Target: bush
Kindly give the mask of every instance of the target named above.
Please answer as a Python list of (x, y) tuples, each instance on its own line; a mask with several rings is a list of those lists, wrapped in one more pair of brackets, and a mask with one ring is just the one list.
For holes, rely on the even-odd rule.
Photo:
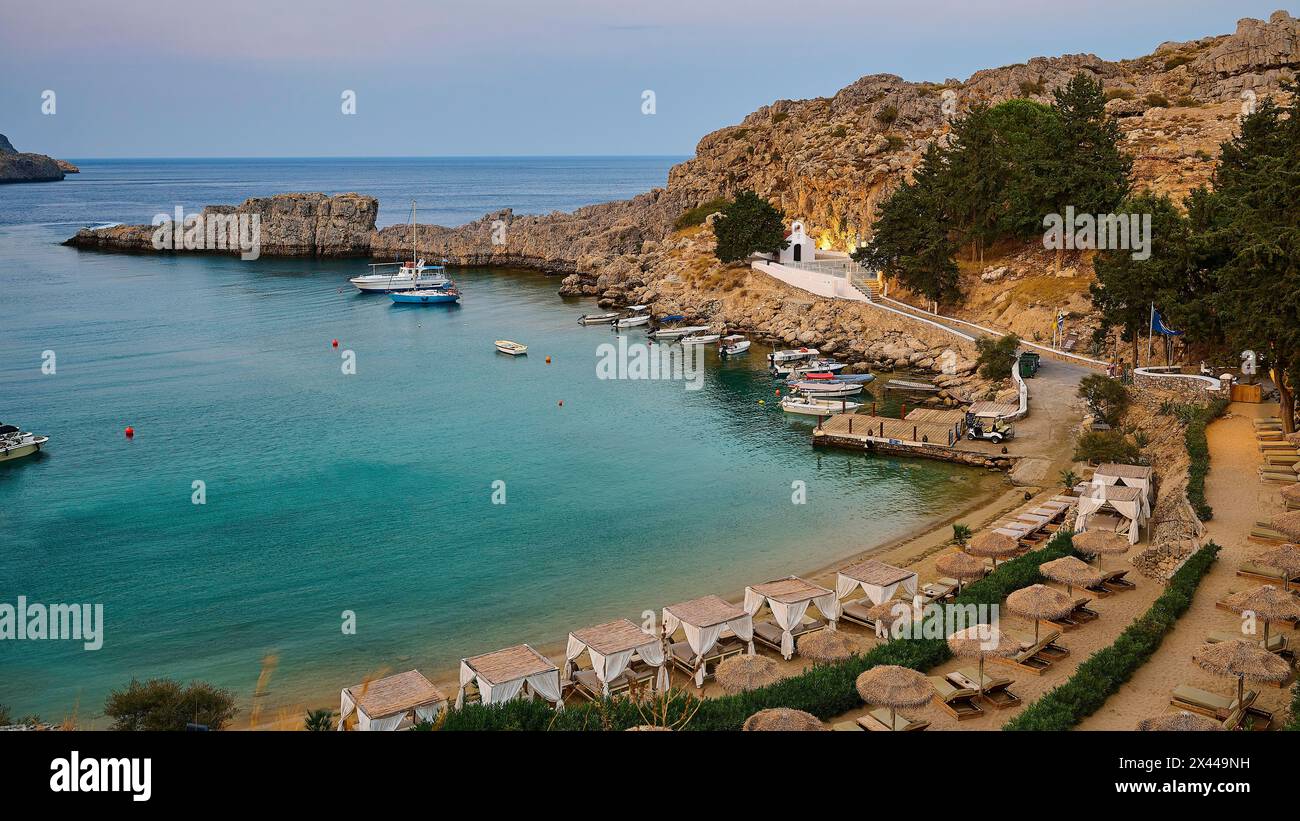
[(1300, 683), (1293, 685), (1290, 704), (1290, 716), (1288, 722), (1281, 729), (1288, 731), (1300, 731)]
[(735, 200), (724, 207), (721, 215), (713, 224), (716, 241), (715, 253), (720, 262), (726, 263), (744, 260), (755, 252), (766, 253), (775, 253), (789, 245), (784, 238), (784, 226), (781, 214), (769, 202), (750, 190), (740, 191)]
[(133, 679), (125, 690), (112, 690), (106, 700), (104, 714), (113, 720), (112, 729), (123, 731), (183, 731), (191, 721), (218, 731), (227, 725), (236, 712), (233, 696), (227, 691), (206, 683), (196, 681), (183, 688), (179, 683), (164, 679), (155, 679), (142, 683)]
[(1221, 398), (1206, 406), (1183, 406), (1191, 409), (1185, 432), (1185, 444), (1189, 457), (1189, 466), (1186, 496), (1197, 516), (1202, 521), (1209, 521), (1213, 515), (1213, 510), (1205, 498), (1205, 479), (1210, 467), (1210, 458), (1206, 430), (1209, 423), (1223, 413), (1230, 402), (1226, 399)]
[(1154, 92), (1149, 94), (1145, 98), (1146, 104), (1150, 107), (1169, 107), (1170, 104), (1168, 99), (1164, 95)]
[(789, 116), (787, 112), (779, 112), (772, 115), (771, 119), (771, 123), (775, 125), (779, 124), (787, 119)]
[(1026, 97), (1038, 95), (1042, 95), (1045, 90), (1045, 85), (1041, 78), (1034, 81), (1022, 81), (1018, 84), (1021, 97)]
[(1094, 464), (1109, 462), (1122, 463), (1136, 463), (1140, 456), (1140, 452), (1136, 445), (1121, 432), (1113, 431), (1089, 431), (1081, 434), (1076, 444), (1076, 449), (1073, 457), (1074, 461), (1082, 461)]
[(314, 732), (329, 731), (334, 729), (334, 721), (333, 723), (334, 712), (329, 709), (309, 710), (305, 715), (304, 720), (304, 730)]
[(1069, 679), (1032, 704), (1004, 726), (1004, 730), (1062, 731), (1070, 729), (1102, 706), (1154, 653), (1176, 621), (1189, 607), (1194, 593), (1216, 557), (1220, 547), (1211, 543), (1199, 549), (1172, 577), (1166, 590), (1159, 596), (1146, 613), (1122, 632), (1113, 644), (1095, 653), (1080, 665)]
[(895, 134), (890, 134), (886, 136), (886, 152), (896, 151), (904, 146), (905, 142), (904, 138)]
[(1119, 381), (1100, 374), (1090, 374), (1081, 380), (1078, 390), (1078, 396), (1084, 400), (1094, 415), (1112, 427), (1118, 425), (1128, 407), (1130, 399), (1127, 390)]
[(1166, 60), (1164, 64), (1164, 70), (1169, 71), (1188, 63), (1193, 59), (1188, 55), (1176, 55)]
[[(693, 709), (695, 714), (679, 728), (686, 730), (737, 731), (749, 716), (765, 708), (784, 707), (805, 710), (824, 721), (862, 706), (855, 688), (856, 677), (873, 666), (894, 664), (925, 671), (951, 658), (946, 642), (939, 639), (896, 639), (878, 645), (865, 653), (841, 662), (817, 665), (801, 674), (753, 691), (702, 700), (682, 691), (671, 697), (670, 721), (685, 720)], [(443, 730), (620, 730), (646, 723), (646, 717), (630, 698), (614, 698), (554, 711), (542, 701), (515, 700), (499, 706), (468, 705), (449, 714)], [(997, 570), (965, 588), (954, 604), (999, 604), (1010, 592), (1043, 581), (1038, 565), (1074, 553), (1069, 531), (1061, 531), (1042, 549), (1001, 564)]]
[(1104, 96), (1107, 101), (1115, 99), (1130, 100), (1134, 97), (1133, 89), (1121, 87), (1119, 88), (1106, 89)]
[(1020, 345), (1020, 340), (1015, 334), (1008, 334), (998, 339), (983, 336), (975, 341), (979, 355), (977, 361), (979, 372), (984, 378), (996, 381), (1009, 378), (1016, 359), (1016, 353)]
[(847, 136), (849, 130), (844, 126), (838, 126), (831, 131), (831, 136), (836, 139), (841, 139)]
[(731, 202), (724, 197), (717, 197), (691, 209), (686, 210), (675, 220), (674, 225), (675, 231), (703, 224), (710, 215), (721, 211)]
[(897, 120), (899, 112), (896, 106), (886, 105), (881, 108), (874, 116), (875, 120), (885, 126), (893, 124)]

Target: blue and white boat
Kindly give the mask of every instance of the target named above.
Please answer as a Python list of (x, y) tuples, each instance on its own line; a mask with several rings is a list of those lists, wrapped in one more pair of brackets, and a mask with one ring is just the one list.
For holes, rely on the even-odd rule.
[(435, 289), (418, 289), (392, 292), (388, 295), (394, 303), (403, 304), (443, 304), (459, 302), (460, 292), (454, 287)]
[[(442, 265), (427, 265), (423, 258), (417, 259), (416, 238), (416, 204), (413, 200), (411, 219), (412, 260), (399, 263), (370, 264), (371, 274), (350, 278), (349, 282), (361, 292), (374, 292), (391, 293), (397, 291), (444, 289), (454, 287), (454, 282), (446, 276)], [(384, 270), (394, 266), (394, 270)]]

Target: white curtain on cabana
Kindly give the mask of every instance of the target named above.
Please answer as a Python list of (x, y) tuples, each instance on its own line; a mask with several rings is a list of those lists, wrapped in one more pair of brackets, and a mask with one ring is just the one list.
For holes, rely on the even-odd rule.
[(786, 660), (792, 659), (794, 651), (794, 639), (792, 631), (801, 623), (810, 604), (815, 605), (828, 622), (827, 630), (836, 631), (836, 623), (841, 613), (838, 597), (834, 592), (813, 598), (790, 603), (786, 603), (767, 597), (751, 588), (746, 588), (744, 608), (751, 618), (759, 612), (765, 603), (773, 614), (776, 624), (782, 629), (781, 646), (781, 653)]
[(340, 715), (337, 730), (342, 732), (345, 728), (345, 723), (347, 718), (355, 711), (356, 707), (355, 703), (348, 689), (344, 688), (341, 692), (340, 707)]
[(462, 661), (460, 669), (459, 686), (455, 707), (459, 710), (464, 704), (465, 687), (471, 682), (475, 683), (480, 693), (481, 703), (485, 705), (505, 703), (519, 696), (526, 684), (531, 692), (554, 704), (557, 710), (563, 710), (559, 670), (551, 670), (497, 684), (491, 683), (477, 674), (468, 663)]
[(860, 581), (842, 573), (837, 573), (836, 599), (842, 599), (852, 595), (855, 589), (860, 587), (873, 604), (879, 604), (892, 598), (901, 585), (910, 595), (915, 596), (918, 588), (918, 576), (914, 573), (899, 582), (889, 585), (875, 585)]
[[(348, 689), (343, 689), (341, 693), (340, 704), (340, 716), (337, 730), (341, 731), (345, 729), (346, 719), (355, 712), (357, 716), (357, 723), (356, 727), (358, 731), (395, 731), (407, 716), (407, 710), (381, 719), (372, 719), (364, 710), (359, 708)], [(417, 721), (431, 721), (446, 707), (445, 700), (436, 703), (414, 708)]]
[(1094, 474), (1091, 481), (1092, 486), (1103, 488), (1111, 486), (1129, 487), (1139, 489), (1144, 520), (1150, 516), (1150, 496), (1151, 490), (1150, 479), (1144, 479), (1114, 476), (1105, 474)]
[(592, 663), (593, 671), (600, 682), (605, 695), (609, 695), (609, 682), (617, 678), (625, 672), (634, 657), (638, 657), (647, 664), (657, 668), (654, 688), (660, 691), (666, 690), (668, 686), (668, 672), (664, 652), (658, 638), (648, 636), (647, 643), (641, 646), (609, 655), (603, 655), (591, 648), (574, 635), (570, 633), (566, 650), (565, 679), (571, 674), (572, 663), (586, 651)]
[(1078, 515), (1076, 527), (1079, 531), (1086, 531), (1089, 516), (1107, 505), (1131, 522), (1128, 535), (1130, 544), (1136, 544), (1139, 537), (1140, 525), (1143, 519), (1143, 496), (1133, 500), (1107, 500), (1103, 498), (1085, 496), (1080, 498), (1078, 505)]
[(695, 655), (693, 663), (695, 670), (694, 679), (696, 686), (703, 686), (705, 674), (703, 659), (716, 644), (724, 628), (729, 630), (741, 640), (747, 643), (747, 653), (752, 656), (755, 652), (753, 637), (752, 616), (747, 613), (730, 621), (706, 627), (702, 627), (683, 622), (666, 608), (662, 613), (664, 624), (665, 636), (670, 637), (680, 628), (684, 631), (688, 644)]

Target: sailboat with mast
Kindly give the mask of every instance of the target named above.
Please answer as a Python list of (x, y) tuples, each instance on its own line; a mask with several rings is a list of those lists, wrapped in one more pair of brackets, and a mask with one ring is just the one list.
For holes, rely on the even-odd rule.
[(412, 256), (409, 261), (374, 264), (370, 264), (371, 273), (351, 278), (348, 281), (363, 293), (389, 293), (406, 290), (445, 289), (455, 285), (445, 274), (443, 265), (427, 265), (423, 258), (418, 258), (416, 247), (416, 202), (412, 201), (411, 234)]

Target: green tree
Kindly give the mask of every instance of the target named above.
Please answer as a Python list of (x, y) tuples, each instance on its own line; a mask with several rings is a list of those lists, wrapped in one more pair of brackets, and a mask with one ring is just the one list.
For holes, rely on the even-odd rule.
[(1088, 431), (1079, 436), (1073, 457), (1074, 461), (1083, 461), (1095, 464), (1110, 462), (1132, 464), (1138, 463), (1140, 452), (1136, 445), (1119, 431)]
[(1128, 407), (1130, 398), (1127, 390), (1119, 381), (1100, 374), (1090, 374), (1080, 381), (1077, 393), (1085, 402), (1094, 415), (1110, 426), (1118, 425)]
[(912, 181), (901, 184), (881, 206), (871, 242), (853, 252), (853, 258), (863, 264), (896, 277), (902, 284), (934, 301), (941, 301), (958, 296), (958, 268), (953, 259), (957, 247), (950, 238), (950, 221), (941, 177), (946, 173), (946, 162), (943, 152), (933, 142), (914, 172)]
[(979, 372), (984, 378), (992, 380), (1002, 380), (1010, 377), (1015, 364), (1020, 343), (1019, 337), (1014, 334), (1008, 334), (1000, 338), (982, 337), (976, 340), (978, 353), (977, 364)]
[(953, 525), (953, 539), (956, 544), (964, 550), (972, 535), (971, 528), (963, 523), (958, 523)]
[(154, 679), (142, 683), (133, 679), (125, 689), (111, 691), (106, 700), (104, 714), (113, 720), (112, 729), (124, 731), (181, 731), (192, 722), (216, 729), (225, 728), (236, 712), (233, 696), (227, 691), (206, 683), (195, 681), (184, 687), (174, 681), (163, 679)]
[(335, 714), (332, 710), (325, 708), (307, 711), (304, 718), (304, 728), (308, 731), (316, 732), (334, 730), (334, 725), (333, 718)]
[(947, 172), (943, 181), (947, 210), (964, 242), (970, 244), (970, 259), (982, 261), (985, 248), (996, 240), (1002, 220), (1005, 182), (1003, 155), (1000, 146), (1000, 139), (988, 106), (977, 103), (965, 116), (953, 121), (947, 156)]
[(1060, 472), (1060, 480), (1063, 487), (1067, 490), (1074, 488), (1080, 482), (1080, 477), (1071, 469), (1066, 469)]
[(1026, 239), (1041, 235), (1043, 215), (1050, 211), (1055, 182), (1051, 177), (1056, 160), (1058, 116), (1050, 106), (1027, 99), (1011, 99), (990, 109), (989, 118), (998, 136), (999, 173), (1003, 180), (1000, 231), (1003, 235)]
[(724, 207), (721, 216), (715, 221), (713, 226), (716, 239), (716, 257), (725, 263), (743, 260), (755, 253), (775, 253), (787, 247), (788, 243), (784, 238), (784, 225), (781, 213), (750, 189), (739, 193), (734, 201)]

